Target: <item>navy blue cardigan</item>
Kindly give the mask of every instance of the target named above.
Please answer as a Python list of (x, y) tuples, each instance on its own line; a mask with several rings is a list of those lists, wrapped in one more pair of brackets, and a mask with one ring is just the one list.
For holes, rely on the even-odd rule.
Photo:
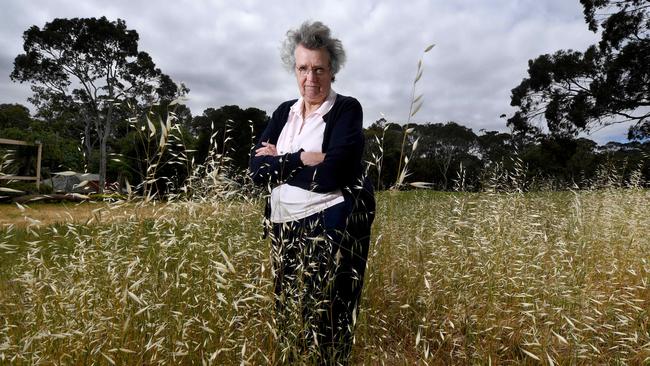
[(323, 162), (315, 166), (303, 166), (300, 156), (301, 151), (280, 156), (254, 156), (254, 150), (262, 146), (261, 142), (268, 142), (275, 145), (283, 128), (287, 121), (290, 108), (297, 100), (291, 100), (283, 103), (276, 109), (253, 151), (250, 166), (251, 177), (256, 184), (273, 187), (283, 183), (320, 193), (325, 193), (348, 187), (364, 185), (359, 180), (362, 174), (362, 157), (364, 146), (364, 137), (362, 125), (363, 115), (360, 103), (354, 98), (346, 96), (338, 95), (331, 110), (323, 118), (326, 124), (321, 152), (325, 153), (325, 158)]

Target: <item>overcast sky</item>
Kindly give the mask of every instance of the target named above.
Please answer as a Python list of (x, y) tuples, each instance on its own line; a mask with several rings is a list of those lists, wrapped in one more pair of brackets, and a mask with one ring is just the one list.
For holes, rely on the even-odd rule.
[[(383, 116), (390, 121), (403, 122), (407, 119), (412, 85), (418, 61), (422, 57), (424, 73), (417, 85), (417, 94), (424, 93), (424, 105), (412, 121), (421, 123), (455, 121), (473, 129), (477, 134), (480, 129), (506, 131), (505, 119), (498, 118), (503, 112), (511, 116), (510, 92), (526, 75), (528, 60), (561, 49), (584, 50), (589, 45), (597, 42), (597, 36), (587, 30), (579, 0), (458, 0), (374, 1), (370, 0), (314, 1), (246, 1), (161, 0), (156, 2), (131, 0), (93, 1), (67, 0), (3, 0), (0, 18), (0, 103), (19, 103), (28, 105), (29, 85), (14, 83), (9, 79), (15, 56), (22, 52), (22, 33), (32, 25), (43, 26), (54, 18), (93, 17), (105, 16), (111, 20), (122, 19), (140, 34), (139, 49), (149, 53), (158, 67), (175, 81), (185, 83), (190, 89), (188, 105), (194, 115), (200, 115), (205, 108), (234, 104), (243, 108), (256, 107), (270, 114), (280, 102), (299, 96), (295, 80), (280, 64), (279, 48), (287, 30), (296, 27), (305, 20), (321, 20), (332, 29), (334, 36), (342, 40), (348, 59), (332, 87), (339, 93), (356, 97), (364, 108), (364, 126), (369, 125)], [(601, 130), (587, 137), (601, 143), (611, 140), (624, 141), (628, 127), (619, 125)], [(437, 45), (430, 53), (422, 53), (431, 42)]]

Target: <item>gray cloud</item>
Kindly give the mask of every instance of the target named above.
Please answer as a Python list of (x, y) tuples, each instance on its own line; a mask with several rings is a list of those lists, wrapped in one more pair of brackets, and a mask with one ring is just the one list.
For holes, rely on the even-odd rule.
[[(145, 1), (117, 0), (113, 2), (57, 0), (39, 3), (20, 0), (9, 0), (4, 2), (0, 30), (0, 103), (24, 103), (30, 94), (29, 85), (12, 83), (9, 78), (15, 56), (22, 51), (22, 33), (31, 25), (41, 26), (57, 17), (98, 17), (104, 15), (111, 19), (121, 18), (140, 35), (140, 49), (148, 52), (161, 70), (191, 89), (188, 105), (196, 116), (206, 108), (232, 104), (263, 109), (270, 114), (280, 102), (298, 96), (294, 77), (283, 69), (279, 57), (279, 48), (286, 31), (307, 19), (324, 21), (343, 42), (349, 55), (347, 64), (338, 75), (333, 88), (340, 93), (357, 97), (364, 107), (365, 124), (369, 125), (383, 115), (389, 120), (403, 122), (407, 119), (412, 84), (418, 60), (422, 58), (424, 73), (417, 85), (416, 94), (424, 94), (425, 104), (412, 121), (421, 122), (456, 121), (474, 129), (506, 130), (505, 121), (498, 115), (512, 112), (509, 102), (510, 91), (526, 75), (527, 61), (541, 54), (568, 48), (582, 50), (597, 40), (597, 36), (587, 30), (578, 0), (520, 1), (502, 0), (416, 1), (324, 1), (319, 3), (290, 0), (281, 2), (261, 1), (159, 1), (155, 6)], [(625, 128), (617, 127), (600, 131), (592, 137), (600, 142), (625, 138)], [(421, 53), (431, 42), (437, 45), (429, 54)]]

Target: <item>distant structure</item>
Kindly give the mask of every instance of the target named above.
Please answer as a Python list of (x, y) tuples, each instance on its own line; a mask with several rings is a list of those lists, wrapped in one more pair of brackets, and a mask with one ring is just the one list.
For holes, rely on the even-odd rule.
[(60, 174), (54, 174), (51, 178), (44, 181), (44, 185), (51, 185), (54, 192), (77, 193), (81, 193), (98, 192), (99, 182), (99, 174), (82, 173), (64, 174), (58, 173)]
[(0, 180), (25, 180), (29, 181), (31, 180), (36, 181), (36, 185), (37, 191), (40, 187), (41, 175), (41, 170), (42, 148), (42, 143), (38, 141), (34, 143), (29, 143), (25, 141), (15, 140), (10, 139), (0, 138), (0, 145), (9, 145), (32, 146), (38, 146), (36, 169), (36, 176), (21, 176), (0, 174)]

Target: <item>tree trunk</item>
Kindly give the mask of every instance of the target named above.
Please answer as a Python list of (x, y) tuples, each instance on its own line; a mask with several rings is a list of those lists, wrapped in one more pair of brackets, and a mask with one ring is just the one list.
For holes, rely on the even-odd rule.
[(103, 128), (98, 128), (98, 133), (100, 140), (100, 153), (99, 176), (99, 193), (103, 193), (105, 185), (106, 179), (107, 157), (107, 141), (111, 133), (112, 123), (112, 112), (114, 106), (110, 105), (107, 112), (106, 117)]
[(91, 129), (92, 123), (87, 117), (84, 122), (84, 142), (83, 140), (85, 162), (84, 169), (86, 173), (89, 165), (90, 166), (93, 147), (92, 138), (92, 134)]
[(98, 189), (99, 193), (103, 193), (105, 184), (106, 176), (106, 170), (107, 162), (106, 164), (107, 150), (106, 146), (107, 144), (107, 135), (105, 132), (100, 141), (100, 151), (99, 174), (99, 185)]
[(439, 170), (443, 176), (443, 180), (444, 184), (443, 189), (445, 192), (448, 188), (448, 176), (447, 176), (451, 162), (452, 158), (452, 154), (450, 152), (446, 151), (446, 155), (443, 156), (444, 160), (443, 161), (439, 166)]

